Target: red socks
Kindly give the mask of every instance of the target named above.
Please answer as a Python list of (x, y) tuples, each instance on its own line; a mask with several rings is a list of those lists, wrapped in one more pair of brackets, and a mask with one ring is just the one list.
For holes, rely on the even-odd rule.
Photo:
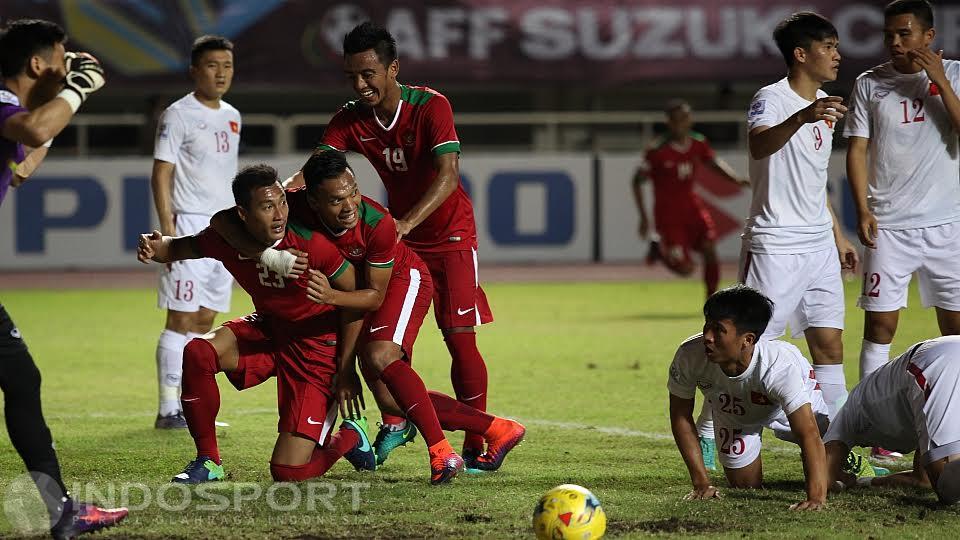
[(444, 394), (429, 390), (429, 395), (438, 418), (443, 429), (449, 431), (464, 431), (468, 435), (475, 435), (480, 436), (486, 432), (494, 420), (493, 416), (462, 403)]
[(274, 481), (300, 481), (321, 476), (332, 467), (335, 462), (359, 442), (359, 436), (355, 431), (348, 429), (341, 429), (329, 439), (328, 443), (322, 447), (317, 447), (314, 451), (310, 462), (306, 464), (297, 466), (271, 463), (270, 468)]
[[(480, 411), (486, 411), (486, 403), (488, 380), (486, 366), (476, 344), (476, 332), (455, 332), (445, 335), (445, 342), (452, 358), (451, 373), (451, 380), (458, 401)], [(482, 452), (484, 441), (479, 435), (468, 433), (464, 439), (464, 449), (474, 449)]]
[(720, 272), (719, 263), (715, 260), (710, 263), (704, 262), (704, 279), (707, 291), (707, 296), (711, 295), (717, 290), (720, 277)]
[(388, 388), (398, 405), (405, 413), (408, 419), (413, 422), (423, 436), (428, 448), (445, 439), (437, 415), (421, 378), (404, 360), (398, 359), (389, 364), (382, 372), (380, 378)]
[(220, 404), (220, 396), (215, 376), (220, 371), (215, 348), (207, 340), (196, 338), (186, 344), (183, 353), (183, 364), (181, 406), (191, 434), (195, 442), (198, 456), (208, 456), (219, 464), (221, 462), (218, 449), (215, 424)]

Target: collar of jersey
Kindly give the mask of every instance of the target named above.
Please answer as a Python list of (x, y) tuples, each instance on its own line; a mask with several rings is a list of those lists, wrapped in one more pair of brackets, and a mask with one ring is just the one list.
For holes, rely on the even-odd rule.
[(743, 373), (732, 377), (728, 376), (729, 379), (734, 380), (742, 380), (750, 376), (750, 375), (755, 368), (758, 362), (758, 358), (760, 351), (760, 342), (757, 342), (754, 347), (750, 362), (746, 368)]
[(393, 118), (389, 126), (383, 126), (376, 112), (371, 109), (373, 113), (374, 118), (377, 124), (385, 131), (389, 131), (397, 124), (403, 104), (403, 99), (400, 99), (398, 103), (397, 109)]

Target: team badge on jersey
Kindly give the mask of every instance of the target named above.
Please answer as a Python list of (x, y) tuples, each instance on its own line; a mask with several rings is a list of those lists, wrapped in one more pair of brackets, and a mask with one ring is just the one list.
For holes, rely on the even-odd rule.
[(766, 395), (762, 393), (754, 391), (751, 391), (751, 403), (758, 405), (768, 405), (773, 404)]
[(166, 123), (162, 123), (159, 127), (159, 133), (158, 135), (160, 139), (167, 139), (169, 136), (169, 125)]
[(358, 258), (363, 255), (363, 251), (362, 247), (351, 247), (348, 253), (351, 256), (349, 257)]
[(940, 92), (938, 87), (935, 83), (931, 82), (929, 85), (929, 95), (932, 96), (939, 96)]
[(407, 132), (403, 137), (404, 144), (408, 146), (412, 146), (414, 144), (415, 140), (414, 133), (412, 132)]
[(765, 109), (765, 104), (766, 100), (762, 99), (756, 101), (752, 104), (749, 112), (749, 116), (753, 117), (764, 113)]
[(229, 121), (230, 129), (232, 133), (237, 134), (239, 133), (240, 127), (238, 122), (233, 121)]

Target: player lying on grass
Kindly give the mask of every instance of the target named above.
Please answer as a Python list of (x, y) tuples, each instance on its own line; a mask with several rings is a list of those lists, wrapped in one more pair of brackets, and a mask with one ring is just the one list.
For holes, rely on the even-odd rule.
[[(427, 392), (410, 365), (414, 344), (433, 295), (433, 280), (423, 261), (398, 238), (395, 220), (383, 206), (361, 194), (354, 174), (343, 153), (318, 149), (301, 168), (306, 187), (287, 191), (291, 217), (327, 237), (353, 265), (363, 269), (358, 290), (349, 292), (333, 289), (322, 274), (312, 273), (308, 294), (314, 301), (339, 307), (368, 312), (359, 342), (362, 370), (382, 412), (411, 419), (405, 430), (410, 435), (391, 444), (379, 433), (375, 445), (378, 465), (383, 463), (391, 450), (413, 438), (418, 427), (427, 442), (435, 481), (457, 471), (449, 465), (460, 459), (444, 437), (442, 430), (460, 430), (482, 436), (488, 450), (476, 460), (476, 468), (490, 471), (498, 469), (509, 451), (523, 439), (525, 428), (517, 422), (492, 416), (438, 392)], [(263, 259), (263, 248), (244, 228), (237, 212), (228, 210), (217, 214), (212, 221), (213, 226), (243, 254)], [(401, 374), (420, 383), (415, 394), (401, 378)], [(268, 252), (276, 248), (268, 248), (266, 260), (280, 260), (285, 254)]]
[(831, 484), (841, 488), (858, 484), (856, 477), (843, 470), (849, 448), (856, 446), (870, 447), (877, 446), (905, 453), (915, 450), (914, 469), (884, 477), (859, 480), (860, 485), (881, 486), (909, 485), (933, 488), (941, 502), (952, 504), (960, 501), (960, 423), (956, 418), (960, 411), (960, 336), (949, 336), (928, 340), (914, 345), (907, 352), (868, 375), (852, 391), (824, 436)]
[[(363, 419), (354, 419), (361, 408), (359, 379), (355, 376), (353, 349), (363, 321), (357, 313), (311, 302), (307, 297), (307, 275), (292, 279), (268, 270), (257, 259), (247, 259), (234, 250), (210, 227), (194, 235), (172, 238), (156, 232), (141, 235), (137, 258), (145, 263), (151, 260), (161, 263), (209, 257), (220, 260), (253, 300), (256, 311), (248, 316), (227, 322), (202, 338), (192, 339), (184, 349), (182, 406), (198, 455), (173, 481), (191, 484), (225, 478), (215, 431), (215, 419), (221, 402), (215, 375), (222, 370), (238, 390), (248, 389), (276, 375), (278, 388), (279, 434), (270, 462), (274, 480), (301, 480), (322, 475), (343, 455), (358, 469), (374, 469), (375, 461)], [(293, 248), (307, 254), (309, 267), (325, 273), (335, 288), (353, 291), (355, 280), (354, 270), (327, 239), (289, 222), (285, 194), (274, 169), (262, 164), (243, 168), (233, 180), (232, 189), (244, 227), (263, 247)], [(339, 397), (341, 412), (345, 418), (338, 433), (330, 435), (337, 409), (331, 405)]]
[(758, 341), (772, 314), (772, 302), (758, 291), (740, 284), (717, 292), (709, 297), (703, 309), (705, 318), (703, 333), (689, 338), (680, 345), (670, 369), (669, 380), (671, 428), (677, 445), (690, 473), (694, 489), (684, 498), (691, 500), (718, 498), (721, 494), (711, 483), (702, 458), (696, 426), (692, 417), (696, 388), (700, 389), (712, 405), (720, 460), (730, 486), (734, 488), (762, 488), (761, 433), (764, 427), (773, 430), (776, 437), (799, 444), (806, 478), (806, 500), (789, 506), (793, 510), (816, 510), (824, 506), (828, 486), (825, 454), (820, 435), (828, 424), (827, 409), (809, 363), (794, 345), (780, 341)]

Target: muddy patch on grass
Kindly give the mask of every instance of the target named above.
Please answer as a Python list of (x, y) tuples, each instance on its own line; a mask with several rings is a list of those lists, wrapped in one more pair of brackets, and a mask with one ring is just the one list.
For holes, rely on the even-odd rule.
[(607, 529), (608, 533), (620, 534), (634, 532), (645, 532), (653, 534), (696, 534), (727, 531), (727, 528), (719, 524), (672, 517), (666, 519), (646, 521), (627, 522), (617, 521), (608, 523)]

